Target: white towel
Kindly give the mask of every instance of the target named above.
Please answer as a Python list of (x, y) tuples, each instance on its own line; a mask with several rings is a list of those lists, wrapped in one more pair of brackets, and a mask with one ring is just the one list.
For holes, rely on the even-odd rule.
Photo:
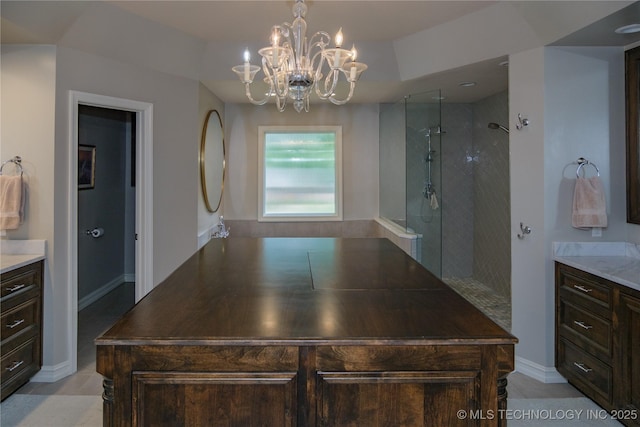
[(572, 226), (576, 228), (593, 227), (607, 227), (607, 221), (606, 204), (604, 190), (601, 180), (598, 176), (588, 178), (578, 177), (576, 183), (574, 192), (572, 218)]
[(21, 175), (11, 176), (0, 175), (0, 230), (17, 229), (23, 220), (24, 214), (25, 188)]
[(439, 204), (435, 192), (432, 192), (430, 198), (430, 206), (432, 210), (436, 210), (439, 208)]

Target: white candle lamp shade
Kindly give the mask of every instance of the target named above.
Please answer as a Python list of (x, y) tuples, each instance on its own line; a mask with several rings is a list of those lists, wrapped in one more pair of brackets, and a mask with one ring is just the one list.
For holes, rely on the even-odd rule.
[(282, 68), (284, 64), (288, 59), (290, 55), (291, 50), (283, 47), (266, 47), (259, 50), (258, 53), (266, 60), (269, 67), (275, 70)]
[(349, 82), (355, 82), (359, 79), (361, 74), (368, 68), (366, 64), (358, 62), (349, 62), (342, 67), (341, 70)]
[(348, 60), (350, 60), (353, 54), (351, 50), (347, 50), (340, 48), (329, 48), (323, 50), (322, 53), (323, 56), (326, 60), (329, 66), (333, 70), (341, 69)]
[(245, 84), (252, 83), (257, 73), (260, 69), (260, 67), (253, 65), (248, 65), (248, 69), (246, 65), (239, 65), (232, 68), (232, 69), (238, 76), (241, 81)]

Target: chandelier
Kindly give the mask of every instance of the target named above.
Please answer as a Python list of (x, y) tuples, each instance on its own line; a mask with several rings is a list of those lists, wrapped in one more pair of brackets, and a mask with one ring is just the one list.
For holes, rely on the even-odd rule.
[[(260, 66), (250, 65), (250, 55), (248, 49), (244, 52), (244, 64), (232, 68), (245, 86), (246, 97), (255, 105), (263, 105), (274, 96), (279, 112), (284, 111), (288, 98), (292, 101), (296, 112), (309, 111), (309, 98), (314, 91), (320, 99), (328, 100), (337, 105), (343, 105), (352, 98), (356, 84), (362, 72), (367, 69), (367, 65), (355, 61), (357, 54), (354, 46), (351, 50), (346, 50), (341, 47), (343, 41), (342, 28), (335, 37), (335, 48), (329, 48), (331, 38), (326, 32), (320, 31), (307, 40), (307, 24), (304, 18), (308, 9), (303, 0), (297, 0), (292, 9), (294, 17), (293, 22), (273, 26), (270, 40), (272, 45), (260, 49), (259, 53), (262, 57), (262, 70), (264, 74), (264, 81), (269, 87), (266, 97), (256, 101), (251, 94), (250, 86), (259, 70)], [(343, 99), (337, 99), (335, 92), (341, 73), (349, 84), (349, 94)], [(322, 74), (325, 69), (326, 75)]]

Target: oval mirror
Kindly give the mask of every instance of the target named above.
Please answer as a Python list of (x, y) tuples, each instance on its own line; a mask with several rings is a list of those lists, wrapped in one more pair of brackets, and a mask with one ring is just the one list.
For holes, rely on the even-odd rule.
[(224, 186), (225, 166), (225, 149), (222, 122), (219, 114), (215, 109), (208, 112), (204, 122), (200, 150), (200, 173), (202, 190), (206, 209), (210, 212), (216, 212), (220, 206)]

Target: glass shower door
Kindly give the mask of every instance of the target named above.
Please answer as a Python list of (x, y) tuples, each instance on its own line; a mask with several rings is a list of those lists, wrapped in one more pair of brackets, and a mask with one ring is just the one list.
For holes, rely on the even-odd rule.
[(405, 109), (404, 100), (391, 104), (384, 104), (380, 105), (379, 124), (380, 133), (379, 138), (380, 145), (379, 196), (380, 203), (379, 210), (380, 216), (397, 224), (402, 228), (406, 228), (406, 162)]
[(442, 199), (441, 148), (443, 132), (441, 124), (441, 92), (438, 90), (406, 96), (404, 101), (406, 145), (405, 150), (406, 178), (405, 188), (406, 194), (406, 226), (408, 231), (412, 231), (421, 236), (417, 257), (421, 264), (438, 277), (442, 277)]

